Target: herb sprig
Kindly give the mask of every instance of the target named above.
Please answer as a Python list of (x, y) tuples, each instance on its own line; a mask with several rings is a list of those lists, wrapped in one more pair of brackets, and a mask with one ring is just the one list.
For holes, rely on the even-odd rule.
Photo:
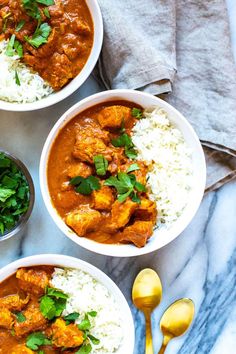
[(90, 177), (85, 178), (81, 176), (77, 176), (73, 178), (70, 180), (70, 184), (76, 187), (76, 189), (75, 187), (76, 192), (80, 193), (84, 195), (89, 195), (91, 194), (93, 190), (99, 190), (101, 187), (99, 180), (97, 177), (91, 175)]
[(51, 341), (46, 337), (44, 333), (40, 332), (34, 332), (29, 335), (26, 340), (26, 346), (31, 349), (35, 351), (36, 350), (38, 350), (40, 346), (46, 345), (50, 345), (51, 343)]
[(144, 192), (146, 191), (146, 187), (142, 184), (136, 180), (136, 176), (133, 174), (128, 174), (123, 172), (119, 172), (116, 176), (112, 176), (107, 179), (104, 183), (104, 185), (111, 186), (115, 188), (116, 188), (118, 195), (118, 201), (122, 203), (123, 202), (129, 197), (131, 197), (131, 200), (137, 203), (141, 202), (139, 196), (138, 198), (137, 192)]
[(40, 298), (40, 310), (44, 317), (50, 320), (54, 319), (55, 317), (59, 317), (62, 313), (66, 306), (68, 295), (64, 293), (60, 290), (55, 288), (51, 288), (50, 287), (46, 288), (46, 294)]

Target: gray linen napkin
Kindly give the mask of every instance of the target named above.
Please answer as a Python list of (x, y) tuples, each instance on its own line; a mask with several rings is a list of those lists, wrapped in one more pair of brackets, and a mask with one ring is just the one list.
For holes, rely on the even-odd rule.
[(121, 0), (117, 1), (99, 0), (104, 19), (105, 35), (102, 53), (97, 68), (97, 75), (103, 82), (106, 88), (128, 88), (144, 90), (156, 95), (172, 91), (169, 95), (164, 95), (164, 99), (176, 107), (191, 122), (203, 143), (207, 162), (207, 190), (217, 188), (236, 175), (236, 120), (235, 116), (236, 108), (236, 69), (231, 49), (228, 19), (225, 0), (176, 0)]

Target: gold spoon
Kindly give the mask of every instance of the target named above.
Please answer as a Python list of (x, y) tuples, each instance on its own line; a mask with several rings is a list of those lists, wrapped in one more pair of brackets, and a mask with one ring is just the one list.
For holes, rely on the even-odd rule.
[(132, 292), (132, 296), (133, 302), (136, 307), (143, 312), (145, 317), (146, 323), (146, 349), (145, 354), (153, 354), (152, 334), (151, 327), (151, 314), (154, 309), (158, 306), (161, 300), (162, 294), (162, 287), (160, 279), (156, 272), (152, 269), (146, 268), (139, 273), (136, 278), (134, 282)]
[(160, 324), (160, 328), (164, 336), (162, 346), (158, 354), (163, 354), (170, 340), (176, 337), (183, 335), (187, 331), (191, 324), (193, 319), (195, 310), (194, 309), (194, 304), (192, 300), (187, 298), (182, 298), (170, 305), (164, 313), (161, 319)]

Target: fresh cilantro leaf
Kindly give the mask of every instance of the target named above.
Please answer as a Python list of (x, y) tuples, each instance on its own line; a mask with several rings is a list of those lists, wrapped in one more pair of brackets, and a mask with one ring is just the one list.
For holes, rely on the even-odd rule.
[(100, 155), (96, 155), (96, 157), (95, 155), (93, 159), (95, 166), (97, 175), (102, 176), (104, 176), (106, 173), (108, 166), (108, 162), (106, 158), (103, 157), (105, 156)]
[(86, 178), (85, 178), (81, 176), (76, 176), (78, 177), (75, 177), (70, 180), (70, 184), (75, 186), (76, 188), (76, 192), (80, 193), (84, 195), (88, 195), (92, 193), (93, 190), (98, 190), (102, 187), (101, 186), (98, 178), (94, 176), (90, 176)]
[(117, 189), (118, 196), (117, 198), (119, 202), (123, 202), (130, 196), (133, 201), (139, 203), (140, 203), (140, 198), (136, 195), (135, 190), (139, 192), (143, 192), (147, 190), (146, 189), (144, 185), (139, 182), (136, 181), (136, 178), (134, 174), (129, 174), (121, 172), (116, 176), (112, 176), (107, 179), (104, 183), (104, 185), (112, 186)]
[(15, 81), (18, 86), (20, 86), (21, 85), (20, 80), (16, 69), (15, 71)]
[(20, 58), (24, 57), (23, 56), (23, 47), (21, 43), (17, 40), (15, 40), (14, 43), (14, 48)]
[(22, 0), (22, 4), (28, 16), (29, 16), (37, 20), (40, 20), (41, 18), (41, 16), (39, 8), (35, 0)]
[(0, 168), (1, 168), (5, 167), (3, 168), (10, 167), (11, 165), (11, 160), (8, 158), (2, 153), (0, 153)]
[(131, 112), (132, 116), (138, 119), (139, 119), (143, 118), (143, 114), (141, 109), (135, 108), (133, 108)]
[(91, 323), (89, 319), (87, 313), (84, 318), (80, 324), (78, 324), (78, 328), (83, 331), (88, 330), (91, 328)]
[(126, 133), (125, 133), (121, 135), (116, 138), (112, 139), (111, 142), (113, 146), (118, 147), (126, 146), (128, 147), (133, 145), (132, 142), (132, 140), (130, 136)]
[(137, 191), (140, 192), (145, 192), (146, 191), (146, 187), (142, 184), (139, 182), (135, 182), (135, 186), (134, 186)]
[(7, 45), (6, 52), (4, 53), (8, 56), (10, 56), (10, 57), (15, 55), (14, 45), (15, 39), (15, 34), (13, 34), (10, 39)]
[(134, 159), (137, 157), (137, 153), (134, 148), (134, 145), (130, 136), (126, 133), (123, 134), (116, 138), (111, 140), (112, 145), (116, 147), (125, 147), (125, 154), (128, 158), (133, 159)]
[(132, 159), (136, 159), (137, 155), (137, 154), (136, 150), (132, 147), (125, 147), (125, 154), (128, 158)]
[(50, 320), (54, 318), (56, 315), (56, 307), (53, 299), (46, 295), (44, 295), (40, 300), (40, 310), (44, 317)]
[(68, 295), (62, 292), (60, 289), (47, 287), (46, 292), (48, 296), (53, 297), (65, 299), (69, 298), (68, 297)]
[(94, 311), (87, 312), (88, 315), (92, 317), (96, 317), (97, 316), (97, 312), (95, 311)]
[(40, 350), (39, 349), (38, 354), (44, 354), (46, 353), (42, 350)]
[(79, 350), (74, 353), (76, 354), (89, 354), (92, 350), (92, 348), (91, 344), (85, 344), (81, 346)]
[(94, 335), (88, 334), (88, 337), (94, 345), (96, 345), (100, 344), (100, 340), (93, 336)]
[(55, 316), (58, 317), (60, 316), (66, 307), (67, 299), (59, 298), (57, 299), (56, 300), (55, 298), (54, 303), (56, 310)]
[(25, 24), (25, 21), (24, 20), (20, 20), (16, 27), (15, 31), (18, 32), (22, 29)]
[(44, 15), (48, 18), (52, 17), (50, 15), (50, 13), (48, 9), (49, 8), (45, 8), (43, 9)]
[(11, 189), (2, 187), (0, 187), (0, 201), (4, 203), (9, 197), (15, 194), (15, 191)]
[(141, 203), (141, 199), (139, 197), (136, 192), (131, 192), (133, 193), (129, 196), (131, 196), (131, 200), (136, 203), (139, 204)]
[(13, 34), (10, 39), (7, 46), (5, 54), (11, 57), (17, 54), (20, 58), (23, 57), (23, 47), (19, 41), (15, 39), (15, 34)]
[(16, 188), (18, 184), (18, 181), (17, 180), (13, 178), (8, 176), (9, 175), (4, 175), (1, 181), (1, 183), (4, 187), (11, 188)]
[(22, 312), (19, 312), (15, 313), (16, 318), (18, 323), (22, 323), (26, 321), (26, 318)]
[(30, 38), (27, 36), (25, 36), (25, 40), (32, 46), (36, 48), (40, 47), (42, 44), (47, 43), (47, 41), (51, 31), (51, 27), (46, 23), (42, 23), (36, 30), (32, 37)]
[(126, 172), (129, 173), (140, 169), (140, 168), (137, 163), (133, 163), (135, 164), (131, 164), (128, 168)]
[(34, 332), (27, 337), (26, 342), (26, 346), (31, 349), (34, 350), (38, 350), (40, 345), (47, 345), (51, 344), (51, 341), (47, 339), (45, 335), (41, 332)]
[(76, 312), (74, 312), (72, 313), (67, 315), (63, 317), (66, 322), (66, 324), (70, 324), (69, 323), (73, 322), (79, 318), (80, 314)]
[(54, 3), (55, 5), (54, 0), (36, 0), (36, 2), (47, 6), (54, 5)]

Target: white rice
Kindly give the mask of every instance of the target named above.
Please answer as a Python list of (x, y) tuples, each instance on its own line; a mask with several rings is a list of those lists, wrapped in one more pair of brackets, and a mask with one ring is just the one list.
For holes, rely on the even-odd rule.
[[(19, 103), (27, 103), (42, 99), (52, 93), (53, 89), (36, 73), (31, 70), (31, 69), (21, 62), (18, 55), (10, 57), (5, 54), (8, 42), (4, 40), (0, 42), (0, 66), (1, 70), (0, 79), (0, 99), (8, 102)], [(20, 81), (20, 85), (16, 84), (15, 74), (16, 70)]]
[(120, 346), (123, 340), (123, 331), (121, 323), (122, 323), (119, 313), (118, 306), (114, 298), (104, 286), (88, 274), (80, 270), (67, 268), (63, 269), (59, 268), (55, 268), (51, 282), (53, 286), (60, 289), (70, 296), (67, 301), (66, 309), (64, 310), (63, 315), (67, 315), (74, 312), (81, 313), (76, 323), (80, 323), (83, 319), (86, 312), (93, 311), (97, 312), (97, 317), (89, 317), (92, 325), (90, 332), (91, 334), (100, 340), (100, 344), (96, 345), (91, 344), (93, 348), (91, 353), (98, 354), (108, 354), (115, 353)]
[(147, 185), (150, 190), (150, 198), (157, 202), (158, 219), (157, 226), (164, 226), (168, 228), (175, 222), (182, 213), (187, 204), (193, 181), (193, 175), (191, 151), (188, 147), (181, 132), (170, 123), (167, 112), (157, 106), (144, 111), (144, 118), (137, 122), (133, 129), (132, 140), (138, 151), (138, 158), (146, 161), (150, 166)]

